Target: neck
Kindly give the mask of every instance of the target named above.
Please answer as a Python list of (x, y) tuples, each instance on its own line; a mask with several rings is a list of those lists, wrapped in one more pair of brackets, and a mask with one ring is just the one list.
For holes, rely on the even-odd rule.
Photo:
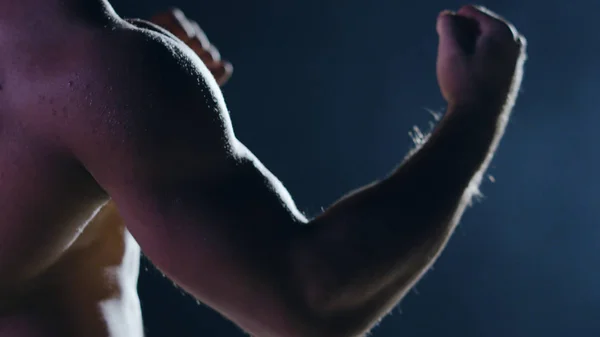
[(0, 24), (7, 22), (13, 24), (26, 24), (36, 20), (37, 23), (54, 22), (60, 18), (64, 18), (72, 20), (100, 20), (112, 17), (116, 17), (114, 10), (107, 0), (0, 0)]

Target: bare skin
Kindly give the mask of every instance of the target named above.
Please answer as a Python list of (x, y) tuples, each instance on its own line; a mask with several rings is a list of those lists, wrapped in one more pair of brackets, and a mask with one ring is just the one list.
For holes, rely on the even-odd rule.
[[(0, 324), (0, 335), (15, 334), (15, 322), (25, 325), (19, 328), (30, 332), (31, 326), (28, 318), (34, 310), (46, 306), (39, 315), (47, 315), (59, 308), (72, 317), (69, 323), (71, 335), (86, 336), (126, 336), (130, 337), (143, 336), (143, 327), (139, 300), (137, 296), (137, 286), (140, 256), (140, 248), (127, 229), (113, 201), (107, 201), (82, 229), (81, 233), (57, 260), (54, 264), (27, 283), (27, 287), (10, 297), (0, 290), (0, 323), (4, 314), (8, 317), (7, 324)], [(198, 55), (220, 85), (224, 85), (231, 76), (233, 68), (228, 62), (221, 60), (219, 52), (208, 40), (198, 25), (193, 21), (187, 19), (180, 10), (176, 9), (156, 15), (149, 21), (131, 19), (126, 21), (138, 27), (150, 30), (185, 43)], [(5, 290), (13, 292), (12, 287)]]
[[(140, 320), (134, 286), (139, 255), (125, 263), (123, 252), (136, 247), (128, 230), (154, 264), (178, 285), (256, 337), (347, 337), (363, 335), (404, 296), (441, 253), (471, 198), (501, 138), (520, 85), (525, 52), (524, 40), (513, 27), (489, 12), (470, 6), (439, 15), (437, 27), (440, 38), (437, 67), (441, 91), (448, 104), (447, 113), (426, 143), (387, 177), (343, 198), (315, 219), (305, 219), (276, 178), (235, 138), (219, 86), (199, 57), (181, 41), (120, 19), (105, 1), (97, 0), (23, 0), (19, 2), (0, 2), (0, 41), (4, 48), (0, 58), (0, 202), (3, 221), (0, 225), (0, 309), (0, 335), (15, 337), (50, 336), (129, 336), (142, 335), (130, 321)], [(76, 278), (77, 263), (69, 262), (69, 256), (78, 256), (82, 270), (88, 269), (95, 254), (105, 248), (115, 265), (120, 266), (120, 279), (109, 273), (87, 278), (100, 280), (117, 279), (105, 292), (78, 292), (65, 285)], [(100, 306), (79, 310), (79, 301), (91, 293)], [(111, 198), (115, 203), (101, 211), (87, 228), (83, 225)], [(90, 252), (90, 259), (76, 251), (82, 247)], [(104, 331), (95, 329), (104, 318)], [(42, 28), (46, 35), (35, 35)]]

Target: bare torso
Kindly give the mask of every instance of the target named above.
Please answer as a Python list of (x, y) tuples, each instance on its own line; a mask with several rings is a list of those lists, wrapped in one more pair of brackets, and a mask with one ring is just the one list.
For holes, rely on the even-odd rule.
[(136, 288), (140, 257), (140, 248), (122, 224), (119, 215), (113, 205), (109, 203), (86, 227), (68, 250), (61, 254), (51, 266), (41, 270), (41, 275), (2, 290), (11, 292), (7, 300), (0, 301), (3, 306), (0, 316), (0, 335), (13, 337), (48, 336), (87, 336), (98, 337), (143, 336), (141, 312)]
[(63, 337), (78, 336), (101, 337), (139, 337), (143, 335), (140, 309), (136, 289), (140, 251), (139, 247), (124, 227), (112, 202), (100, 209), (108, 200), (106, 195), (86, 171), (70, 159), (64, 149), (59, 150), (39, 127), (44, 123), (28, 123), (28, 117), (34, 114), (50, 119), (59, 114), (68, 121), (68, 115), (81, 107), (70, 99), (69, 94), (73, 86), (87, 84), (74, 82), (70, 77), (76, 77), (80, 62), (73, 66), (69, 61), (79, 57), (77, 46), (84, 46), (102, 33), (92, 26), (81, 28), (52, 25), (47, 37), (39, 38), (31, 32), (21, 31), (16, 34), (8, 28), (0, 26), (0, 142), (0, 304), (0, 337)]
[[(56, 117), (69, 124), (70, 115), (85, 113), (85, 106), (72, 93), (83, 90), (86, 99), (92, 90), (80, 74), (90, 68), (107, 67), (106, 63), (88, 51), (113, 50), (102, 41), (118, 41), (114, 54), (131, 53), (127, 37), (145, 35), (117, 17), (106, 2), (90, 0), (89, 4), (100, 4), (96, 12), (61, 14), (56, 18), (27, 18), (36, 24), (31, 27), (19, 21), (13, 26), (4, 26), (0, 17), (0, 144), (0, 214), (4, 215), (0, 222), (0, 337), (68, 337), (75, 336), (98, 337), (142, 337), (144, 333), (137, 287), (141, 249), (127, 229), (115, 205), (85, 169), (71, 159), (70, 151), (57, 145), (61, 140), (47, 133), (43, 123)], [(189, 35), (181, 29), (181, 23), (171, 21), (174, 13), (168, 12), (155, 18), (173, 29), (175, 34), (142, 20), (128, 21), (136, 27), (157, 33), (171, 41), (178, 37), (193, 44), (193, 38), (203, 38), (201, 30)], [(206, 45), (199, 44), (191, 46), (204, 62), (209, 62), (214, 76), (221, 85), (231, 75), (226, 63), (214, 58), (214, 47), (202, 40)], [(34, 115), (42, 122), (29, 123)], [(36, 35), (40, 29), (47, 34)]]
[[(352, 193), (310, 222), (299, 212), (283, 185), (235, 137), (223, 98), (203, 61), (182, 43), (121, 21), (104, 0), (0, 0), (0, 337), (142, 337), (140, 307), (135, 290), (140, 251), (111, 206), (98, 215), (98, 210), (109, 201), (108, 190), (147, 256), (176, 284), (251, 334), (263, 336), (332, 336), (363, 335), (401, 299), (437, 258), (448, 241), (476, 188), (500, 140), (521, 81), (525, 42), (507, 23), (480, 9), (468, 5), (455, 13), (443, 12), (437, 20), (440, 43), (437, 72), (442, 93), (449, 104), (448, 112), (427, 142), (387, 178)], [(466, 36), (477, 51), (464, 50), (459, 41)], [(473, 23), (466, 34), (464, 20)]]

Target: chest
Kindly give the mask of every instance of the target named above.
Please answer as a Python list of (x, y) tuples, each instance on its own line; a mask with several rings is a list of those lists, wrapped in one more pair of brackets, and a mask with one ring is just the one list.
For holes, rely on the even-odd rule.
[(26, 135), (26, 126), (11, 122), (3, 123), (0, 117), (0, 286), (30, 279), (52, 264), (79, 234), (87, 220), (105, 199), (104, 193), (99, 189), (93, 180), (81, 167), (67, 159), (65, 155), (56, 152), (46, 143), (37, 141)]

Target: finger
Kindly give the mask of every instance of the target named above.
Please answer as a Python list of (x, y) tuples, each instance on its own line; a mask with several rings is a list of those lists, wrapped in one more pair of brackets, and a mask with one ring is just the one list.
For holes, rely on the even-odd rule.
[(197, 40), (193, 39), (187, 43), (190, 48), (199, 56), (202, 61), (206, 64), (214, 62), (217, 62), (221, 60), (221, 56), (218, 50), (214, 46), (210, 46), (207, 48), (203, 48)]
[(477, 38), (480, 33), (477, 22), (472, 19), (462, 16), (450, 11), (442, 11), (438, 17), (437, 26), (440, 42), (440, 47), (448, 52), (449, 51), (462, 52), (468, 54), (473, 54), (475, 50)]
[(499, 21), (503, 21), (498, 15), (487, 9), (481, 6), (467, 5), (460, 8), (457, 12), (457, 14), (467, 17), (472, 18), (485, 25), (491, 22)]
[(197, 22), (193, 21), (191, 21), (191, 25), (193, 29), (193, 34), (194, 38), (199, 44), (203, 49), (209, 49), (211, 45), (209, 40), (208, 38)]
[(175, 8), (170, 10), (156, 15), (152, 17), (150, 21), (160, 26), (169, 31), (174, 35), (181, 40), (185, 42), (194, 36), (195, 31), (193, 26), (180, 9)]
[(212, 57), (209, 52), (203, 49), (198, 50), (194, 48), (191, 49), (198, 55), (201, 60), (207, 67), (210, 66), (214, 63), (215, 63)]
[(482, 33), (500, 33), (516, 38), (516, 29), (509, 23), (499, 15), (486, 8), (481, 6), (468, 5), (462, 7), (457, 13), (462, 16), (476, 20), (479, 24)]
[(224, 85), (231, 77), (233, 72), (233, 66), (228, 62), (220, 62), (218, 66), (214, 68), (209, 68), (215, 79), (220, 86)]
[(211, 45), (206, 51), (208, 52), (212, 60), (216, 61), (220, 61), (221, 60), (221, 56), (220, 53), (217, 48), (213, 45)]
[(440, 12), (437, 18), (436, 28), (437, 34), (441, 35), (446, 31), (447, 27), (450, 23), (449, 20), (450, 22), (452, 16), (456, 15), (456, 13), (452, 11), (448, 10), (443, 10), (445, 11)]
[(522, 48), (520, 49), (525, 49), (527, 46), (527, 40), (523, 35), (519, 34), (517, 34), (516, 40), (518, 45)]

